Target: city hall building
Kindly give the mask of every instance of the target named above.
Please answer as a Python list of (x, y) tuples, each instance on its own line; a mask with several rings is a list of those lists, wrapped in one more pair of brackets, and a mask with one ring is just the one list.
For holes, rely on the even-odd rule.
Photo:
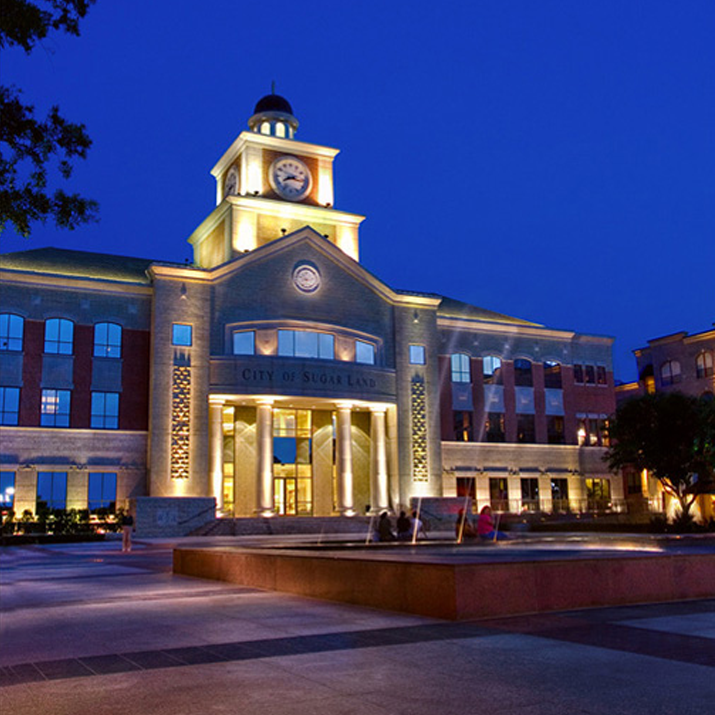
[(248, 125), (214, 166), (216, 206), (189, 238), (195, 257), (191, 265), (45, 247), (0, 256), (0, 469), (0, 498), (18, 513), (42, 503), (59, 508), (99, 508), (149, 498), (163, 505), (159, 520), (182, 521), (180, 504), (214, 497), (221, 515), (347, 515), (408, 507), (416, 497), (468, 496), (508, 511), (582, 509), (594, 504), (617, 508), (624, 494), (602, 462), (606, 420), (615, 408), (610, 339), (549, 328), (430, 293), (395, 290), (363, 267), (358, 259), (361, 216), (334, 207), (333, 162), (339, 150), (295, 140), (297, 121), (287, 100), (273, 94), (260, 99)]

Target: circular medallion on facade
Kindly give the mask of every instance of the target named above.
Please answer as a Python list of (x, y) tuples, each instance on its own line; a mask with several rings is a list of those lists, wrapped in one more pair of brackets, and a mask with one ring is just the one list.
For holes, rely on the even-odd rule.
[(298, 290), (304, 293), (312, 293), (318, 290), (321, 284), (321, 276), (316, 266), (311, 263), (304, 262), (296, 265), (293, 270), (292, 277), (294, 285)]

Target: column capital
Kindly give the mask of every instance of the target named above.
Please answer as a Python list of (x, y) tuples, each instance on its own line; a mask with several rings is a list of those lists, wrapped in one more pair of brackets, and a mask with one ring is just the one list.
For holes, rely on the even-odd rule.
[(346, 401), (339, 401), (334, 403), (337, 410), (347, 410), (351, 411), (353, 407), (354, 406), (352, 402)]
[(370, 412), (377, 414), (386, 413), (391, 405), (382, 403), (375, 403), (369, 405)]
[(276, 399), (272, 397), (262, 397), (255, 400), (255, 404), (258, 406), (265, 406), (272, 407)]
[(217, 396), (209, 395), (208, 401), (209, 400), (209, 405), (223, 406), (226, 402), (225, 398)]

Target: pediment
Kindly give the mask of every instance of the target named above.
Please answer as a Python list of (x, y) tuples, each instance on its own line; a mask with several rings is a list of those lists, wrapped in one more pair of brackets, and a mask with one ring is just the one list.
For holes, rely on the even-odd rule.
[(322, 292), (325, 284), (341, 283), (345, 296), (356, 291), (347, 290), (347, 285), (357, 283), (388, 302), (399, 303), (421, 301), (413, 296), (405, 296), (395, 291), (309, 226), (301, 229), (264, 245), (207, 272), (211, 281), (222, 283), (235, 277), (241, 282), (240, 277), (247, 274), (261, 273), (265, 281), (274, 280), (276, 289), (290, 281), (294, 290), (307, 294)]

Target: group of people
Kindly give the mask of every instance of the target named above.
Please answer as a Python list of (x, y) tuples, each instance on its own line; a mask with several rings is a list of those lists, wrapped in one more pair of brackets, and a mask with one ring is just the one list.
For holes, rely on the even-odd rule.
[(496, 541), (510, 539), (507, 534), (495, 528), (491, 507), (486, 504), (481, 510), (475, 527), (465, 513), (464, 509), (460, 509), (455, 523), (455, 534), (459, 542), (465, 539), (480, 539), (486, 541)]
[(376, 540), (381, 542), (398, 541), (409, 541), (419, 538), (427, 538), (425, 527), (417, 512), (413, 510), (411, 518), (407, 516), (405, 511), (401, 511), (396, 522), (396, 533), (393, 529), (391, 519), (386, 511), (381, 513), (377, 526), (375, 534)]

